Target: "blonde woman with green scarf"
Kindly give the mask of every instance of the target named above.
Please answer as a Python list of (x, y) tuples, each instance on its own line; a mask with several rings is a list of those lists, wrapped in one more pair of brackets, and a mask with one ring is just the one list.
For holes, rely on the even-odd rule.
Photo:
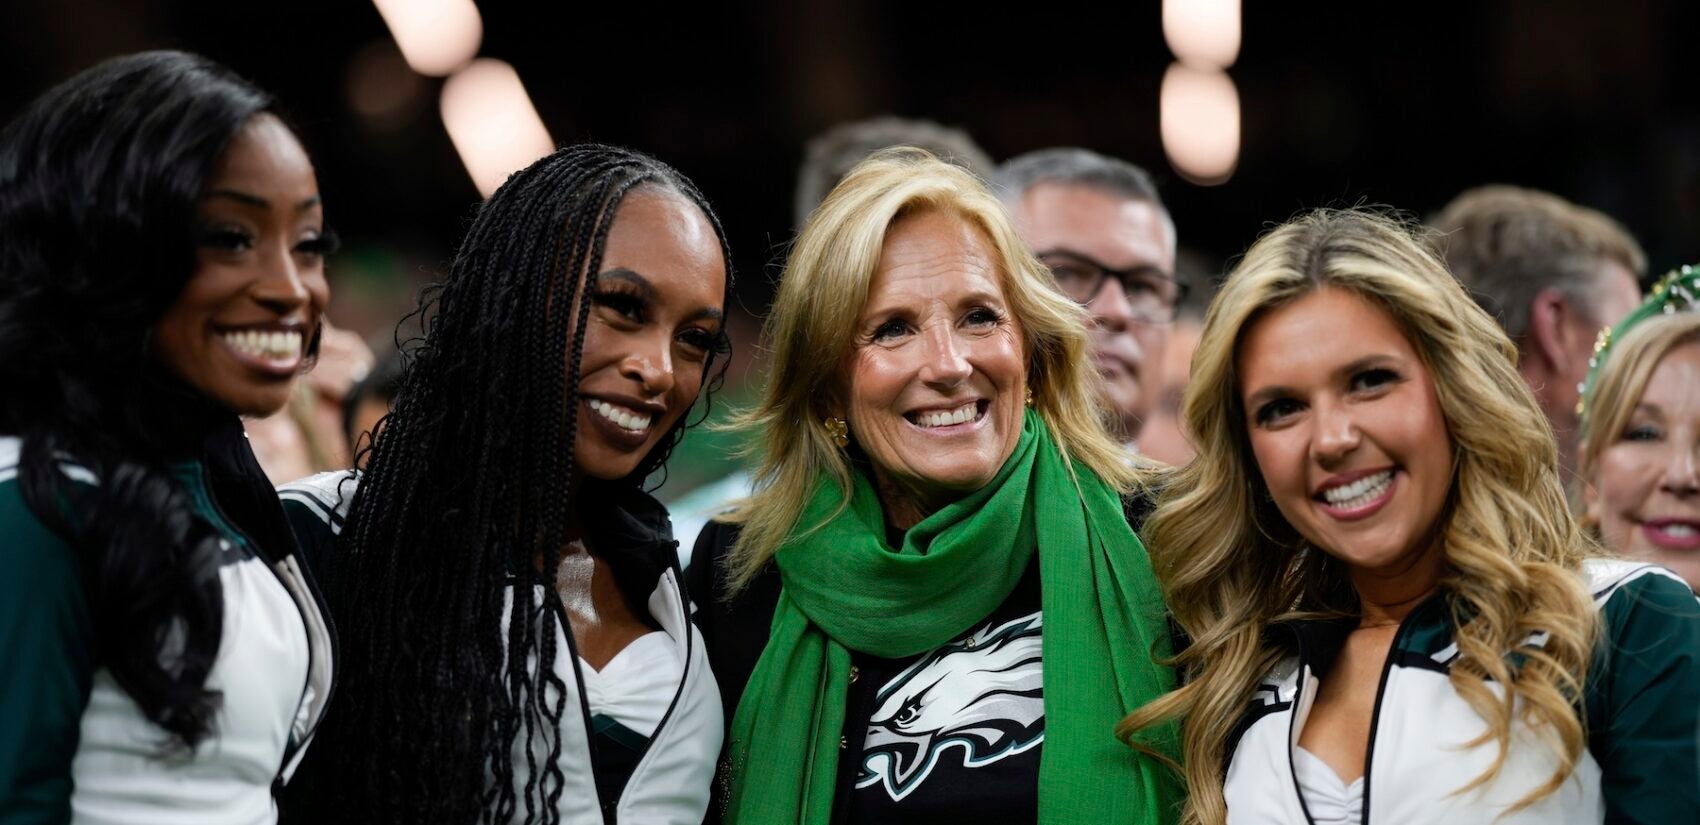
[[(1173, 687), (1168, 624), (1145, 550), (1130, 525), (1149, 509), (1145, 469), (1132, 463), (1106, 429), (1084, 315), (1019, 241), (999, 203), (974, 176), (914, 148), (879, 152), (853, 170), (817, 210), (794, 246), (766, 332), (774, 361), (761, 402), (743, 418), (762, 446), (757, 492), (699, 537), (690, 574), (701, 627), (730, 718), (718, 814), (733, 823), (923, 822), (1172, 823), (1184, 794), (1176, 775), (1150, 754), (1124, 746), (1113, 734), (1118, 719)], [(1173, 730), (1155, 729), (1145, 743), (1155, 753), (1178, 755)]]

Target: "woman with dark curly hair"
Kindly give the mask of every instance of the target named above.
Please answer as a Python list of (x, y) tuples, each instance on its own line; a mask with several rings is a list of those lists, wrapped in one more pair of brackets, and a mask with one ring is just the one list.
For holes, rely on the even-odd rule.
[(701, 390), (724, 364), (723, 312), (731, 274), (723, 233), (707, 202), (683, 175), (651, 157), (611, 146), (564, 148), (515, 175), (482, 206), (446, 277), (421, 303), (426, 333), (413, 344), (393, 412), (384, 419), (362, 472), (326, 473), (283, 488), (282, 495), (314, 570), (325, 578), (350, 665), (324, 736), (285, 807), (306, 822), (701, 822), (723, 733), (719, 692), (692, 621), (666, 513), (640, 486), (667, 459)]
[(276, 821), (273, 788), (287, 780), (305, 752), (332, 688), (332, 639), (281, 508), (243, 436), (238, 415), (268, 415), (283, 406), (295, 378), (312, 360), (328, 292), (323, 260), (330, 247), (312, 163), (266, 94), (202, 57), (153, 51), (106, 61), (44, 94), (0, 134), (0, 508), (0, 751), (0, 821), (14, 822), (261, 823)]

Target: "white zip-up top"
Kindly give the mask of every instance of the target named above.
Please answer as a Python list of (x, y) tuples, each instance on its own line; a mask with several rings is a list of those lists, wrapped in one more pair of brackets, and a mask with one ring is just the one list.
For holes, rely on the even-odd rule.
[[(664, 642), (639, 640), (641, 659), (654, 664), (625, 690), (606, 681), (619, 671), (614, 660), (599, 675), (580, 659), (559, 599), (538, 586), (531, 589), (534, 602), (552, 606), (541, 614), (553, 622), (556, 647), (554, 670), (565, 690), (566, 715), (561, 730), (561, 771), (566, 781), (557, 807), (562, 824), (599, 825), (606, 823), (700, 823), (707, 811), (710, 785), (724, 736), (720, 692), (710, 669), (701, 635), (691, 622), (675, 553), (657, 575), (645, 606), (665, 637)], [(325, 548), (340, 530), (358, 481), (348, 472), (322, 474), (280, 487), (279, 494), (311, 560), (316, 554), (307, 535), (316, 530)], [(597, 782), (599, 752), (612, 751), (615, 745), (595, 733), (608, 731), (641, 750), (617, 798), (603, 799)], [(523, 789), (528, 776), (523, 742), (514, 743), (515, 787)], [(552, 741), (547, 734), (534, 743), (531, 760), (545, 759)], [(504, 592), (509, 605), (516, 589), (510, 584)], [(677, 678), (656, 679), (656, 668)], [(655, 718), (660, 720), (648, 734), (643, 730)], [(513, 822), (523, 821), (523, 804)], [(504, 637), (509, 610), (503, 609)], [(559, 696), (551, 690), (547, 702)]]
[[(7, 676), (0, 678), (0, 823), (68, 822), (78, 825), (269, 825), (279, 818), (274, 795), (297, 768), (332, 695), (334, 638), (313, 584), (305, 573), (284, 517), (233, 416), (207, 433), (202, 452), (166, 468), (181, 488), (193, 516), (211, 526), (219, 538), (222, 625), (218, 648), (204, 686), (221, 694), (210, 732), (192, 751), (174, 750), (168, 733), (152, 722), (99, 658), (81, 572), (84, 554), (38, 520), (25, 504), (18, 483), (20, 440), (0, 436), (0, 632), (9, 659)], [(67, 462), (60, 467), (68, 479), (93, 491), (103, 483), (90, 469)]]
[[(1414, 610), (1400, 626), (1386, 661), (1377, 695), (1361, 789), (1362, 824), (1444, 823), (1448, 825), (1568, 825), (1572, 823), (1700, 823), (1700, 742), (1700, 602), (1684, 582), (1662, 567), (1614, 560), (1594, 560), (1584, 570), (1603, 618), (1602, 653), (1586, 678), (1587, 745), (1571, 775), (1557, 791), (1512, 814), (1507, 809), (1551, 776), (1558, 762), (1551, 749), (1520, 721), (1515, 722), (1505, 763), (1495, 781), (1461, 794), (1456, 792), (1486, 772), (1498, 753), (1495, 743), (1465, 748), (1487, 725), (1451, 686), (1448, 669), (1458, 656), (1442, 595)], [(1224, 788), (1230, 825), (1315, 825), (1342, 814), (1329, 801), (1350, 802), (1350, 791), (1319, 800), (1315, 772), (1306, 772), (1311, 798), (1301, 791), (1297, 743), (1328, 667), (1351, 623), (1309, 622), (1275, 629), (1291, 631), (1297, 653), (1281, 661), (1257, 688), (1230, 748)], [(1311, 800), (1321, 801), (1328, 810), (1311, 810)]]

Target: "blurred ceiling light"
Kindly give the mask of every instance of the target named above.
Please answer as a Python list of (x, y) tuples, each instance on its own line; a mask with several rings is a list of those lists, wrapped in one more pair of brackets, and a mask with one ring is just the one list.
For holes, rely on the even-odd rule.
[(373, 0), (409, 66), (418, 73), (434, 76), (449, 75), (472, 59), (478, 52), (482, 37), (482, 20), (473, 0)]
[(474, 61), (448, 79), (443, 87), (440, 104), (444, 124), (453, 144), (481, 194), (487, 198), (512, 174), (554, 150), (553, 142), (514, 68), (499, 60), (482, 58)]
[(1159, 127), (1164, 150), (1174, 168), (1184, 178), (1199, 185), (1216, 185), (1228, 181), (1236, 167), (1240, 140), (1240, 115), (1238, 94), (1232, 80), (1224, 72), (1195, 69), (1175, 62), (1168, 69), (1160, 86)]
[(383, 130), (402, 128), (420, 114), (428, 100), (428, 82), (409, 68), (393, 43), (386, 38), (377, 38), (361, 48), (351, 59), (348, 69), (347, 94), (350, 106), (364, 124)]
[(1240, 49), (1242, 34), (1240, 0), (1162, 0), (1162, 24), (1166, 42), (1178, 60), (1196, 68), (1225, 69), (1233, 65)]

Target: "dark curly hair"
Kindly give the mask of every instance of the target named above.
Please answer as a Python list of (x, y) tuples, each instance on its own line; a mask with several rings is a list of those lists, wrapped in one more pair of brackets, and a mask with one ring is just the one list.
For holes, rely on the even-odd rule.
[[(565, 779), (560, 764), (565, 687), (553, 670), (558, 651), (550, 606), (523, 597), (504, 601), (504, 583), (541, 584), (552, 599), (576, 491), (572, 486), (580, 365), (589, 309), (611, 224), (623, 199), (636, 190), (656, 189), (682, 196), (703, 212), (719, 239), (731, 293), (731, 265), (721, 224), (696, 187), (674, 169), (645, 154), (605, 145), (579, 145), (560, 150), (511, 177), (479, 210), (443, 282), (427, 289), (419, 303), (424, 335), (402, 347), (409, 357), (393, 412), (385, 418), (340, 534), (329, 597), (340, 631), (343, 657), (337, 698), (285, 802), (292, 821), (398, 822), (555, 822)], [(683, 417), (631, 475), (614, 486), (636, 486), (662, 465), (688, 424)], [(710, 392), (726, 363), (723, 337), (703, 367)], [(548, 756), (537, 765), (528, 746), (548, 743)], [(516, 766), (515, 742), (527, 742), (526, 764)], [(527, 778), (516, 789), (516, 768)]]
[[(167, 471), (167, 461), (223, 411), (157, 363), (149, 344), (153, 328), (195, 271), (194, 226), (203, 185), (230, 141), (249, 119), (273, 106), (270, 96), (204, 57), (160, 50), (120, 57), (88, 69), (39, 97), (0, 134), (0, 387), (0, 431), (22, 438), (19, 484), (30, 511), (79, 551), (100, 660), (148, 719), (166, 729), (173, 744), (191, 748), (211, 733), (220, 697), (205, 685), (220, 644), (223, 614), (217, 534), (207, 521), (195, 517), (186, 493)], [(76, 485), (62, 469), (70, 461), (95, 473), (99, 486)]]

